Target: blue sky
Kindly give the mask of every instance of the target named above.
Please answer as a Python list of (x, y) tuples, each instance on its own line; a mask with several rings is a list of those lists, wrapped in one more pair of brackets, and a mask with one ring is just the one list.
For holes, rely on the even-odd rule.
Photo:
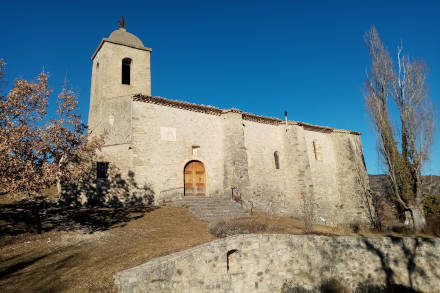
[[(368, 52), (362, 41), (364, 33), (374, 24), (393, 56), (399, 43), (403, 42), (404, 52), (414, 58), (424, 59), (429, 68), (428, 82), (432, 99), (438, 110), (440, 91), (440, 1), (121, 1), (6, 1), (2, 3), (0, 55), (7, 62), (6, 91), (11, 87), (15, 78), (34, 79), (42, 69), (50, 73), (50, 86), (58, 93), (67, 79), (79, 95), (80, 109), (83, 119), (87, 120), (89, 99), (91, 68), (91, 56), (101, 40), (117, 28), (120, 15), (125, 17), (127, 30), (140, 38), (146, 47), (152, 47), (152, 95), (226, 108), (234, 107), (257, 114), (283, 118), (284, 109), (288, 111), (289, 119), (340, 128), (361, 131), (368, 173), (383, 173), (376, 151), (376, 141), (366, 114), (363, 98), (363, 84), (369, 64)], [(440, 132), (437, 128), (432, 160), (424, 172), (440, 175)]]

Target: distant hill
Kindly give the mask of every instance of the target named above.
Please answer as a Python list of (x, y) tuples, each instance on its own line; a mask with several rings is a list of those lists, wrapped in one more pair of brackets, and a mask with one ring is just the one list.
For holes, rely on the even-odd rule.
[[(390, 185), (388, 181), (387, 175), (383, 174), (377, 175), (373, 175), (369, 174), (370, 188), (375, 194), (379, 196), (379, 200), (377, 208), (378, 215), (383, 226), (386, 227), (391, 227), (399, 224), (400, 221), (400, 224), (402, 219), (401, 217), (399, 222), (399, 217), (398, 207), (395, 202), (391, 198), (391, 189)], [(434, 195), (440, 197), (440, 176), (432, 175), (423, 176), (424, 182), (423, 182), (425, 194), (429, 194)]]
[[(390, 186), (387, 177), (387, 175), (383, 174), (375, 175), (369, 174), (370, 188), (378, 194), (383, 195), (390, 194)], [(440, 196), (440, 176), (434, 175), (428, 175), (423, 177), (424, 190), (426, 194), (435, 194)]]

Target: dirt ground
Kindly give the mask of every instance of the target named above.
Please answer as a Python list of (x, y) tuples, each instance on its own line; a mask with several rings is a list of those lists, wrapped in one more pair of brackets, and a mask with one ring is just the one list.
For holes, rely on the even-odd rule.
[[(208, 231), (215, 231), (218, 227), (222, 228), (222, 224), (208, 227), (208, 223), (200, 220), (183, 207), (137, 207), (115, 208), (69, 208), (57, 206), (55, 201), (41, 200), (0, 202), (0, 292), (114, 292), (113, 274), (117, 272), (143, 263), (152, 258), (183, 250), (217, 238)], [(236, 233), (274, 233), (303, 234), (303, 221), (255, 212), (248, 218), (231, 220), (226, 224)], [(384, 235), (360, 231), (354, 232), (348, 228), (320, 226), (316, 225), (312, 234), (327, 235), (351, 235), (380, 236)]]
[[(73, 215), (63, 217), (57, 213), (58, 220), (48, 216), (48, 224), (44, 220), (41, 228), (36, 228), (26, 222), (26, 215), (13, 222), (6, 217), (12, 212), (2, 205), (0, 224), (0, 287), (2, 292), (110, 292), (114, 290), (112, 277), (114, 273), (143, 263), (149, 259), (194, 246), (216, 238), (207, 231), (207, 223), (199, 220), (184, 208), (163, 207), (159, 208), (128, 208), (124, 212), (112, 209), (96, 209), (91, 212), (95, 216), (84, 215), (90, 211), (84, 210), (82, 215), (78, 215), (76, 211), (64, 211), (64, 214), (72, 213)], [(115, 214), (113, 219), (99, 218), (103, 214), (111, 218)], [(26, 232), (26, 224), (31, 232)], [(26, 212), (20, 209), (18, 213)], [(69, 222), (70, 217), (75, 219)]]

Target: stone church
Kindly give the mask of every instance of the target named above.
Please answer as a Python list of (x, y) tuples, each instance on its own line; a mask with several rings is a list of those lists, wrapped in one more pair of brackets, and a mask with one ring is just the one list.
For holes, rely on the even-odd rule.
[(158, 203), (189, 196), (225, 198), (223, 200), (239, 199), (246, 207), (286, 216), (302, 217), (305, 210), (312, 211), (317, 222), (333, 225), (343, 223), (366, 222), (365, 203), (361, 195), (359, 180), (365, 180), (366, 174), (359, 132), (257, 115), (237, 109), (223, 109), (159, 97), (151, 96), (151, 81), (150, 60), (152, 49), (145, 47), (141, 40), (129, 32), (122, 26), (102, 40), (92, 57), (92, 71), (89, 122), (89, 130), (95, 135), (106, 132), (106, 141), (98, 157), (98, 172), (105, 173), (108, 165), (118, 168), (122, 176), (129, 174), (140, 184), (148, 184), (154, 192), (154, 201)]

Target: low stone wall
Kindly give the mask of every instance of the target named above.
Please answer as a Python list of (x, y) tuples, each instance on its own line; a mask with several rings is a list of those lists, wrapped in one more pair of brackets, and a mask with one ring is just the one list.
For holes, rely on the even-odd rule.
[(234, 236), (213, 241), (181, 252), (154, 259), (142, 265), (117, 273), (114, 278), (119, 292), (309, 292), (321, 291), (324, 286), (337, 286), (344, 287), (354, 292), (380, 292), (393, 286), (399, 293), (403, 290), (429, 292), (440, 292), (440, 239), (383, 237), (379, 238), (282, 235), (272, 234), (249, 234)]

